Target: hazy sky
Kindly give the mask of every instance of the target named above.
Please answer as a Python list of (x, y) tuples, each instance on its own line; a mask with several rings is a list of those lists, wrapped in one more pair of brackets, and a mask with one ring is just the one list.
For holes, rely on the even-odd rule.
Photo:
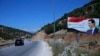
[(64, 15), (64, 13), (67, 13), (75, 9), (76, 8), (81, 7), (85, 4), (90, 2), (90, 0), (0, 0), (0, 25), (4, 25), (16, 28), (21, 29), (32, 32), (39, 30), (40, 28), (49, 23), (53, 22), (53, 1), (56, 1), (54, 2), (55, 4), (55, 15), (56, 19), (57, 19)]

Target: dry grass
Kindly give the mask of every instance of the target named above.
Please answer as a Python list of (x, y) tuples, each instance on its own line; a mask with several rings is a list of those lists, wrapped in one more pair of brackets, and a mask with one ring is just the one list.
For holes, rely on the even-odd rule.
[(81, 56), (81, 54), (87, 54), (89, 56), (100, 56), (100, 52), (98, 52), (92, 49), (80, 48), (80, 46), (77, 50), (76, 48), (77, 54), (79, 56)]
[(53, 56), (58, 56), (58, 54), (62, 53), (64, 51), (64, 47), (67, 45), (64, 43), (62, 43), (58, 44), (60, 43), (55, 43), (53, 40), (52, 42), (48, 42), (49, 44), (52, 48), (53, 52)]

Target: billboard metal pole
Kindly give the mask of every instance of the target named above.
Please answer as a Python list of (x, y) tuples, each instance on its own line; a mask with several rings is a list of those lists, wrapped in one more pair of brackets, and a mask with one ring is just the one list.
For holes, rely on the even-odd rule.
[(76, 38), (78, 44), (79, 42), (79, 33), (76, 33)]

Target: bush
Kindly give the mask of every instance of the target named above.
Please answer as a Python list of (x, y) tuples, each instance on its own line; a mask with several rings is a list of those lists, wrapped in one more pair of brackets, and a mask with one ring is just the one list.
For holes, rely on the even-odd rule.
[(95, 41), (91, 41), (90, 43), (89, 41), (89, 46), (94, 46), (99, 42)]

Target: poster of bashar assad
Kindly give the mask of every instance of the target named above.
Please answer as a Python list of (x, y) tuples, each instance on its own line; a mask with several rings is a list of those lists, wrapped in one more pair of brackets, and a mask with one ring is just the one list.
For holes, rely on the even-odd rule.
[(99, 24), (99, 18), (91, 18), (77, 17), (68, 17), (67, 21), (68, 27), (69, 28), (74, 29), (78, 31), (85, 32), (88, 34), (98, 34), (99, 32), (98, 28)]
[(91, 19), (89, 21), (88, 19), (88, 24), (90, 29), (88, 30), (87, 31), (88, 34), (98, 34), (99, 32), (98, 28), (96, 28), (95, 24), (95, 20)]

